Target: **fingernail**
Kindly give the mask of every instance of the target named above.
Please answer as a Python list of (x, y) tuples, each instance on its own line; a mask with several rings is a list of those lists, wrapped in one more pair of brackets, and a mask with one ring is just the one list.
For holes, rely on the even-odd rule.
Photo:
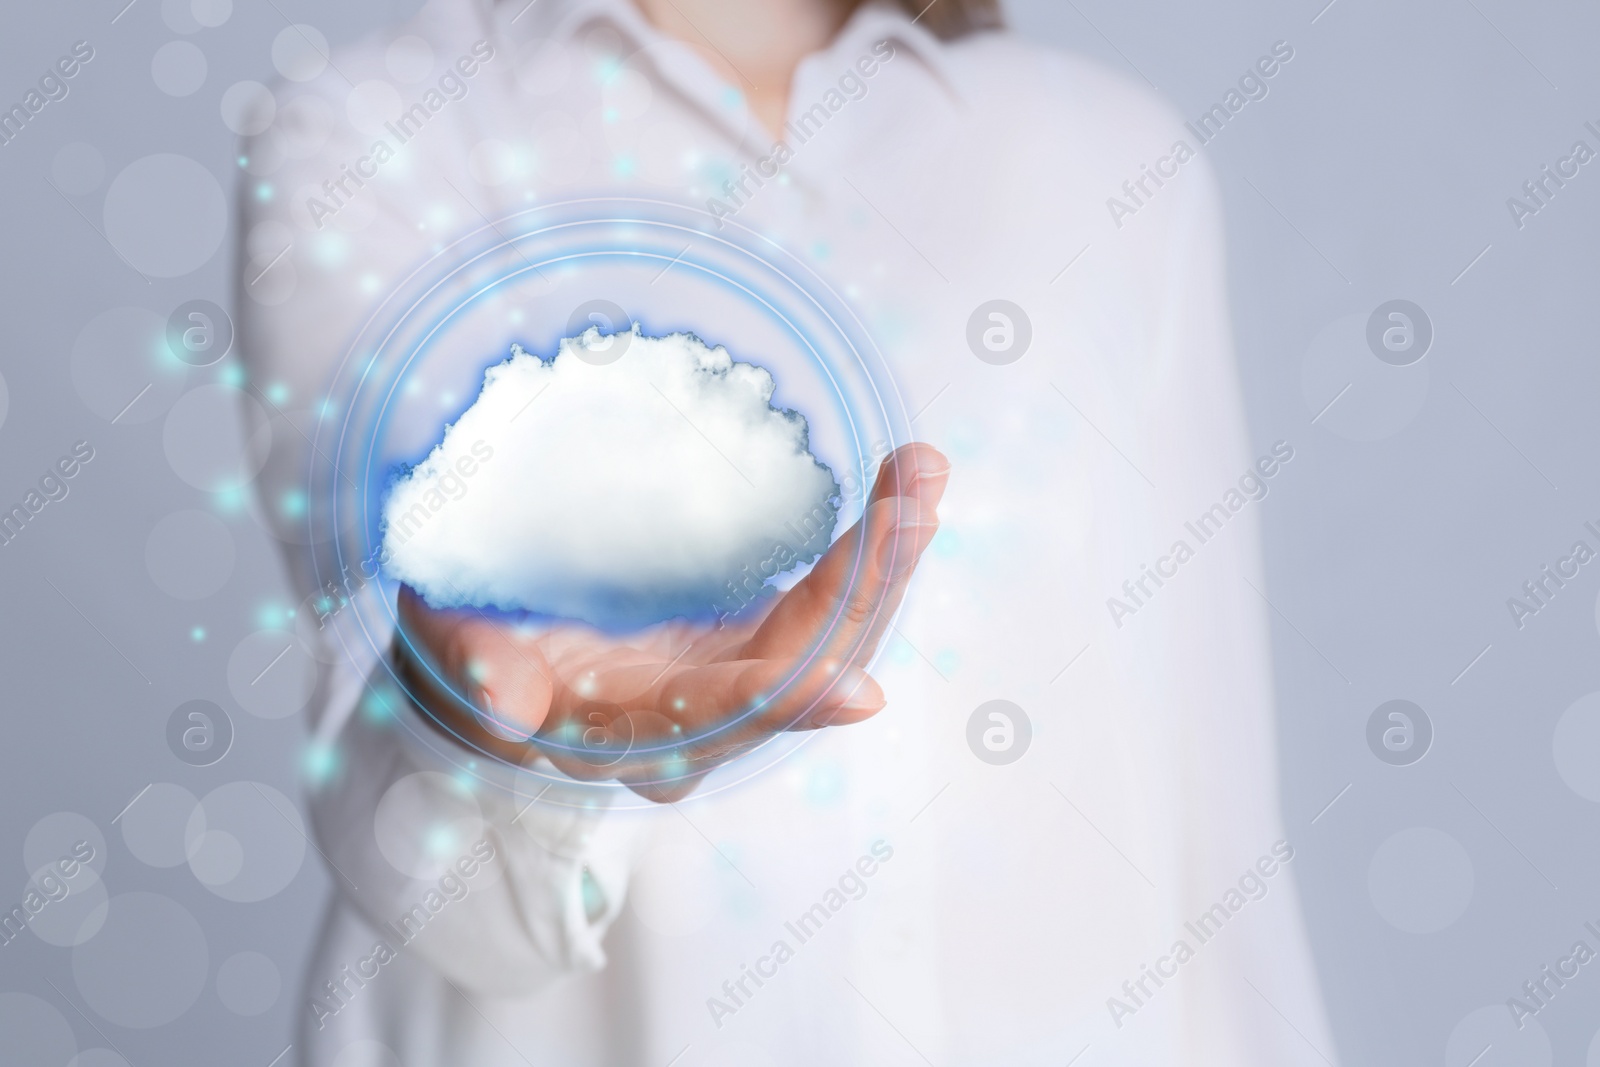
[(886, 701), (881, 688), (868, 674), (856, 668), (850, 668), (841, 677), (837, 685), (836, 692), (844, 694), (846, 699), (838, 706), (842, 710), (856, 712), (876, 710), (884, 705)]
[(898, 577), (910, 570), (938, 530), (937, 523), (905, 523), (897, 526), (885, 537), (879, 550), (879, 568), (891, 577)]
[(898, 467), (896, 495), (907, 496), (919, 495), (917, 491), (919, 482), (936, 482), (947, 478), (952, 466), (944, 457), (917, 451), (913, 458)]
[(811, 715), (810, 724), (814, 726), (825, 726), (840, 718), (851, 718), (879, 710), (887, 703), (882, 690), (872, 678), (858, 668), (850, 668), (838, 680), (830, 693), (830, 704)]
[(470, 691), (470, 701), (474, 716), (482, 728), (491, 735), (503, 740), (519, 743), (528, 741), (532, 734), (519, 729), (495, 712), (492, 695), (486, 689), (474, 686)]
[(913, 471), (909, 479), (902, 488), (900, 495), (911, 497), (919, 497), (925, 495), (925, 487), (936, 485), (941, 486), (948, 481), (950, 472), (948, 467), (942, 470), (934, 472), (920, 471)]

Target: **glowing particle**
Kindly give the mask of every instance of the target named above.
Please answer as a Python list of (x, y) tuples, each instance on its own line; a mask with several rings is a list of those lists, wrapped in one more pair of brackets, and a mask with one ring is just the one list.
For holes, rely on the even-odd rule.
[(318, 742), (312, 742), (307, 746), (303, 759), (303, 770), (308, 780), (314, 784), (320, 784), (328, 780), (338, 767), (338, 753), (334, 746)]
[(361, 703), (363, 713), (372, 721), (380, 721), (388, 718), (393, 713), (387, 698), (375, 691), (370, 691)]
[(430, 828), (424, 838), (428, 852), (435, 856), (449, 855), (452, 851), (456, 836), (449, 825), (438, 825)]
[(290, 615), (280, 604), (273, 602), (267, 602), (258, 607), (255, 618), (257, 626), (262, 629), (283, 629)]
[(215, 491), (212, 495), (214, 505), (218, 511), (227, 514), (237, 513), (245, 508), (246, 494), (244, 487), (235, 486)]

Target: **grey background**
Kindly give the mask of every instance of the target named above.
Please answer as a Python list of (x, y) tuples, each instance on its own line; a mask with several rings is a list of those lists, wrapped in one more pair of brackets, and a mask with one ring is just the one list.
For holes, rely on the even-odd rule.
[[(1595, 807), (1562, 782), (1551, 752), (1557, 719), (1596, 684), (1596, 567), (1588, 567), (1519, 632), (1504, 602), (1597, 521), (1594, 334), (1600, 162), (1587, 167), (1519, 232), (1504, 201), (1580, 137), (1600, 148), (1582, 122), (1600, 119), (1600, 15), (1590, 4), (1483, 0), (1181, 3), (1176, 0), (1010, 0), (1012, 22), (1029, 35), (1088, 53), (1151, 84), (1188, 118), (1199, 115), (1280, 38), (1296, 56), (1203, 153), (1221, 177), (1228, 215), (1232, 301), (1256, 454), (1287, 438), (1298, 453), (1262, 505), (1280, 708), (1284, 811), (1341, 1060), (1381, 1064), (1477, 1063), (1599, 1064), (1600, 966), (1585, 967), (1539, 1016), (1553, 1060), (1470, 1023), (1446, 1054), (1451, 1032), (1478, 1008), (1502, 1004), (1600, 919)], [(259, 904), (233, 905), (207, 892), (182, 868), (155, 871), (132, 858), (110, 821), (148, 781), (179, 781), (196, 794), (247, 777), (295, 794), (303, 736), (297, 719), (265, 721), (235, 710), (234, 752), (213, 768), (185, 768), (165, 749), (165, 719), (178, 704), (200, 696), (231, 707), (225, 662), (265, 605), (289, 606), (274, 546), (249, 517), (230, 520), (239, 556), (230, 583), (210, 600), (179, 603), (156, 590), (145, 568), (145, 537), (165, 514), (206, 504), (165, 462), (160, 421), (112, 426), (86, 408), (73, 387), (66, 354), (83, 323), (107, 307), (134, 304), (164, 313), (193, 296), (225, 301), (232, 243), (192, 276), (146, 283), (120, 263), (92, 226), (102, 192), (71, 201), (45, 184), (56, 150), (74, 140), (97, 147), (111, 175), (146, 153), (171, 150), (201, 161), (232, 191), (234, 139), (218, 119), (218, 98), (236, 79), (272, 80), (268, 44), (289, 18), (315, 24), (337, 45), (411, 9), (409, 3), (240, 2), (224, 27), (194, 34), (211, 67), (199, 92), (173, 100), (151, 82), (151, 54), (172, 38), (157, 0), (141, 0), (112, 25), (125, 0), (72, 1), (14, 12), (0, 41), (0, 97), (10, 101), (77, 38), (93, 41), (96, 60), (0, 157), (0, 223), (8, 258), (0, 305), (10, 409), (0, 430), (0, 501), (8, 508), (74, 440), (89, 438), (98, 456), (0, 558), (5, 610), (0, 653), (7, 735), (0, 757), (0, 898), (21, 898), (23, 838), (40, 817), (62, 809), (85, 813), (107, 833), (111, 893), (151, 890), (178, 899), (206, 931), (210, 971), (241, 949), (266, 951), (285, 980), (275, 1008), (253, 1019), (226, 1011), (210, 983), (194, 1008), (165, 1028), (129, 1031), (79, 1014), (69, 952), (26, 937), (0, 949), (0, 988), (40, 995), (69, 1019), (81, 1048), (114, 1043), (134, 1063), (268, 1063), (290, 1040), (297, 985), (330, 882), (313, 854), (288, 890)], [(1378, 441), (1350, 440), (1336, 430), (1383, 400), (1351, 393), (1313, 423), (1323, 402), (1303, 395), (1302, 374), (1313, 341), (1330, 323), (1402, 296), (1426, 308), (1436, 331), (1421, 408)], [(1385, 839), (1415, 825), (1444, 830), (1467, 851), (1475, 878), (1465, 913), (1436, 933), (1403, 933), (1379, 914), (1368, 875)], [(1368, 714), (1393, 697), (1418, 702), (1434, 722), (1433, 751), (1413, 766), (1386, 766), (1365, 747)], [(1417, 886), (1439, 872), (1420, 855)]]

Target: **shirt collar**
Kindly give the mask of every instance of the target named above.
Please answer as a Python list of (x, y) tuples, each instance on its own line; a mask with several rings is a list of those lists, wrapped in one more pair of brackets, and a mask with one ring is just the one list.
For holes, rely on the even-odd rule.
[(898, 5), (885, 0), (870, 0), (855, 11), (826, 50), (828, 54), (847, 52), (852, 54), (868, 49), (878, 41), (888, 40), (898, 48), (903, 48), (932, 74), (953, 95), (956, 89), (947, 45)]
[(658, 77), (670, 84), (738, 142), (743, 143), (753, 122), (739, 97), (731, 108), (726, 84), (691, 47), (660, 32), (630, 0), (535, 0), (534, 7), (527, 7), (528, 0), (491, 0), (495, 5), (495, 23), (500, 32), (515, 42), (549, 41), (583, 54), (581, 38), (589, 31), (602, 26), (619, 36), (617, 60), (625, 60), (641, 52)]
[(641, 45), (661, 39), (660, 35), (630, 0), (531, 0), (493, 0), (496, 27), (509, 38), (516, 41), (547, 39), (565, 43), (576, 37), (581, 30), (597, 22), (607, 22), (636, 40)]
[[(654, 46), (651, 52), (665, 57), (663, 73), (687, 79), (691, 85), (698, 85), (710, 71), (689, 48), (671, 49), (672, 41), (655, 28), (631, 0), (512, 0), (488, 0), (494, 6), (494, 22), (502, 34), (515, 41), (550, 39), (565, 42), (575, 38), (582, 30), (598, 22), (607, 23), (630, 39), (636, 47)], [(815, 56), (859, 52), (884, 39), (909, 52), (959, 101), (946, 44), (890, 0), (867, 0), (852, 15), (829, 46)], [(717, 81), (717, 92), (724, 87)]]

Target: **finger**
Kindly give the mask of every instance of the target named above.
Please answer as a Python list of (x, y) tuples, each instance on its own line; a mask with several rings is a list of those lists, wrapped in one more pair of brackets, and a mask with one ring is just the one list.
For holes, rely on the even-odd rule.
[[(719, 643), (725, 636), (686, 626), (667, 643), (651, 643), (652, 653), (609, 640), (575, 639), (563, 645), (559, 634), (552, 639), (557, 647), (545, 650), (555, 669), (555, 686), (550, 713), (534, 741), (561, 769), (579, 778), (630, 777), (633, 762), (652, 757), (670, 763), (666, 753), (684, 744), (684, 733), (677, 719), (660, 713), (663, 690), (675, 677), (707, 661), (700, 646)], [(688, 769), (667, 767), (657, 776), (678, 776)], [(676, 647), (671, 659), (662, 662), (662, 654)]]
[(695, 636), (682, 639), (669, 659), (663, 660), (661, 652), (649, 654), (626, 647), (612, 646), (574, 657), (551, 657), (555, 665), (558, 694), (555, 713), (559, 715), (572, 706), (574, 700), (589, 700), (610, 702), (631, 710), (654, 708), (659, 702), (662, 689), (674, 676), (714, 659), (726, 638), (718, 632), (707, 633), (702, 630)]
[[(739, 655), (750, 658), (795, 656), (818, 644), (844, 606), (853, 604), (853, 614), (870, 619), (892, 615), (910, 570), (937, 530), (937, 507), (948, 481), (950, 462), (936, 449), (922, 443), (900, 447), (883, 462), (862, 520), (831, 546), (806, 577), (781, 598)], [(842, 628), (827, 645), (832, 655), (874, 636), (872, 627), (860, 619)]]
[(623, 784), (640, 796), (657, 804), (671, 804), (687, 798), (714, 767), (675, 779), (659, 781), (629, 781)]
[(886, 704), (882, 690), (869, 675), (838, 660), (821, 659), (806, 663), (775, 661), (737, 661), (715, 664), (683, 672), (663, 691), (662, 708), (694, 743), (712, 746), (739, 745), (800, 724), (818, 725), (857, 722), (873, 715)]
[(664, 764), (657, 777), (668, 777), (687, 769), (673, 766), (684, 761), (673, 754), (674, 742), (670, 722), (652, 710), (631, 711), (606, 701), (585, 701), (573, 707), (564, 707), (558, 695), (556, 709), (542, 731), (532, 741), (562, 772), (581, 780), (623, 779), (638, 775), (641, 765), (651, 760)]
[(433, 711), (449, 714), (470, 714), (478, 726), (502, 741), (523, 742), (543, 725), (551, 706), (554, 674), (535, 641), (523, 639), (475, 609), (432, 609), (408, 587), (402, 587), (398, 604), (404, 649), (419, 667), (410, 673), (427, 691)]
[[(884, 461), (870, 499), (874, 502), (894, 496), (916, 499), (919, 508), (933, 509), (937, 524), (937, 507), (948, 483), (951, 464), (942, 453), (926, 443), (913, 443), (896, 450)], [(863, 665), (874, 654), (905, 596), (911, 575), (927, 543), (912, 541), (910, 558), (902, 558), (888, 565), (893, 574), (875, 605), (871, 619), (855, 637), (853, 661)]]
[(886, 703), (881, 689), (869, 676), (831, 660), (802, 668), (770, 661), (723, 662), (682, 671), (661, 691), (657, 708), (637, 709), (558, 693), (550, 725), (536, 740), (564, 770), (568, 761), (575, 761), (582, 777), (597, 769), (626, 782), (671, 781), (716, 765), (783, 730), (855, 723), (875, 714)]
[(869, 497), (869, 502), (893, 496), (914, 497), (931, 507), (936, 507), (947, 485), (951, 466), (949, 460), (932, 445), (916, 442), (898, 448), (883, 461)]
[(864, 644), (885, 614), (886, 607), (898, 604), (897, 590), (909, 579), (911, 569), (939, 528), (936, 514), (912, 497), (887, 497), (871, 502), (861, 519), (824, 554), (810, 573), (781, 597), (771, 614), (740, 653), (743, 658), (795, 659), (818, 655), (841, 658), (860, 664), (871, 652)]
[(861, 721), (881, 710), (885, 703), (881, 687), (863, 672), (832, 662), (817, 665), (797, 678), (788, 666), (769, 662), (719, 663), (683, 673), (664, 695), (666, 707), (675, 709), (671, 719), (656, 712), (626, 712), (613, 726), (614, 731), (631, 730), (634, 741), (631, 750), (611, 768), (613, 775), (639, 794), (662, 803), (688, 794), (706, 774), (787, 729), (810, 729)]

